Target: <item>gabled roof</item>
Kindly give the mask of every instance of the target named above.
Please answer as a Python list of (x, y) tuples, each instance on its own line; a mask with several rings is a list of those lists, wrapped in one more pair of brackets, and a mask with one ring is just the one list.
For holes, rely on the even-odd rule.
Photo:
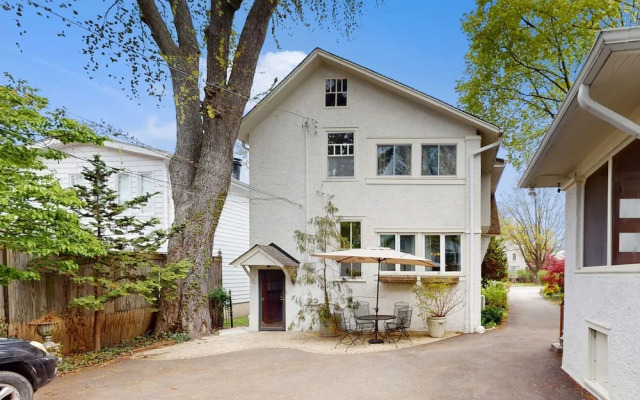
[[(172, 154), (168, 152), (148, 146), (142, 146), (111, 139), (109, 140), (105, 140), (102, 147), (135, 154), (139, 154), (168, 161), (171, 158)], [(80, 145), (94, 146), (99, 148), (102, 146), (97, 146), (92, 144), (76, 143), (64, 144), (58, 141), (54, 141), (46, 146), (56, 149), (60, 149)]]
[(620, 143), (629, 139), (629, 135), (617, 129), (581, 108), (578, 101), (579, 87), (583, 84), (590, 87), (590, 93), (593, 100), (634, 121), (638, 121), (638, 113), (640, 106), (640, 42), (640, 27), (604, 30), (600, 32), (577, 78), (545, 135), (540, 146), (532, 159), (519, 183), (519, 187), (548, 187), (563, 186), (571, 180), (578, 167), (586, 160), (592, 161), (591, 154), (606, 141), (611, 140)]
[(317, 47), (278, 85), (253, 108), (243, 119), (238, 139), (247, 143), (249, 133), (291, 93), (322, 64), (348, 71), (359, 78), (381, 87), (386, 90), (411, 100), (421, 105), (439, 112), (473, 127), (483, 136), (482, 145), (493, 143), (498, 139), (500, 132), (498, 127), (464, 111), (426, 94), (343, 58), (339, 57)]
[(239, 266), (267, 266), (290, 267), (298, 267), (300, 262), (273, 243), (267, 245), (256, 245), (239, 257), (231, 262), (230, 265)]

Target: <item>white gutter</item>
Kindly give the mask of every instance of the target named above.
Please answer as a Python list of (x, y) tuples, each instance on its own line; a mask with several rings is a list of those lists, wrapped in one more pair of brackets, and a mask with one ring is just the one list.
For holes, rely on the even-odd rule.
[(577, 97), (580, 107), (587, 112), (602, 120), (623, 131), (628, 133), (637, 138), (640, 138), (640, 126), (634, 122), (599, 103), (595, 102), (589, 95), (589, 86), (585, 84), (581, 84), (579, 88)]
[[(469, 175), (468, 179), (469, 185), (469, 227), (470, 231), (469, 238), (469, 278), (467, 282), (468, 289), (467, 292), (467, 302), (468, 306), (465, 309), (467, 314), (466, 319), (466, 323), (467, 327), (466, 331), (473, 332), (480, 327), (473, 327), (472, 314), (470, 310), (474, 308), (473, 300), (476, 299), (480, 300), (480, 293), (472, 293), (476, 282), (480, 282), (481, 276), (480, 269), (472, 269), (476, 255), (475, 252), (475, 196), (474, 173), (474, 160), (477, 155), (500, 145), (502, 141), (502, 136), (503, 132), (501, 130), (499, 139), (493, 143), (473, 151), (469, 157)], [(471, 276), (472, 271), (476, 275), (473, 280)]]

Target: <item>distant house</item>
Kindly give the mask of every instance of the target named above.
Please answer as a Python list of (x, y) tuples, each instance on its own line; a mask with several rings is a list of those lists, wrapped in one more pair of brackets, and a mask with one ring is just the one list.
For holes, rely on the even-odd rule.
[(640, 314), (637, 309), (640, 299), (640, 139), (640, 80), (640, 27), (601, 31), (584, 65), (520, 182), (521, 187), (559, 187), (566, 192), (566, 235), (564, 339), (563, 369), (600, 399), (640, 399)]
[[(86, 144), (55, 144), (51, 146), (71, 155), (60, 161), (46, 160), (45, 164), (55, 173), (64, 188), (83, 183), (82, 171), (84, 166), (89, 166), (88, 160), (95, 154), (100, 154), (104, 162), (110, 167), (125, 169), (123, 173), (112, 176), (112, 187), (123, 201), (145, 193), (159, 192), (142, 209), (135, 211), (137, 217), (141, 219), (156, 217), (160, 222), (157, 228), (168, 229), (173, 222), (174, 214), (168, 167), (171, 154), (160, 150), (111, 140), (102, 147)], [(222, 252), (223, 274), (223, 287), (232, 291), (233, 302), (238, 305), (234, 311), (238, 315), (248, 313), (249, 283), (246, 274), (236, 268), (229, 266), (229, 262), (244, 252), (249, 244), (249, 187), (234, 177), (230, 184), (229, 194), (222, 212), (214, 240), (214, 253)], [(159, 251), (166, 254), (167, 249), (166, 243)]]
[[(491, 236), (499, 232), (494, 194), (505, 163), (496, 158), (501, 131), (495, 126), (425, 94), (323, 50), (316, 49), (243, 119), (239, 139), (251, 145), (251, 187), (282, 196), (279, 200), (269, 199), (251, 190), (251, 249), (233, 263), (245, 268), (251, 279), (250, 330), (284, 330), (295, 320), (299, 309), (293, 296), (306, 296), (307, 286), (293, 283), (298, 264), (320, 262), (309, 254), (298, 252), (294, 238), (294, 230), (309, 231), (308, 219), (323, 215), (328, 196), (332, 196), (342, 218), (339, 228), (345, 241), (353, 248), (383, 246), (431, 259), (440, 266), (436, 268), (384, 264), (379, 277), (375, 265), (333, 264), (329, 279), (342, 281), (352, 289), (354, 299), (375, 305), (377, 280), (380, 280), (380, 313), (392, 313), (394, 301), (406, 301), (415, 307), (415, 297), (410, 288), (418, 281), (448, 277), (465, 290), (464, 308), (449, 318), (448, 330), (472, 332), (480, 325), (480, 302), (481, 264)], [(412, 329), (425, 329), (415, 308)]]
[(518, 271), (527, 269), (527, 265), (523, 253), (518, 245), (508, 241), (505, 241), (504, 246), (505, 255), (506, 255), (508, 263), (508, 272), (510, 281), (515, 281), (518, 277)]

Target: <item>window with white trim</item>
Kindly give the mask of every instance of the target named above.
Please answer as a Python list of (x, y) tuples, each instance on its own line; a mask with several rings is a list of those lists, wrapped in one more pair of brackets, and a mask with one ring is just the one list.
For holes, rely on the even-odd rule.
[[(361, 222), (357, 221), (340, 221), (340, 230), (342, 241), (341, 249), (361, 248)], [(361, 275), (361, 263), (341, 263), (340, 265), (341, 277), (354, 278), (359, 278)]]
[(424, 176), (455, 176), (457, 172), (457, 145), (422, 145), (422, 161), (421, 174)]
[(438, 267), (425, 267), (427, 271), (439, 271), (442, 266), (441, 249), (445, 249), (444, 260), (444, 272), (461, 272), (461, 262), (462, 258), (461, 249), (461, 236), (456, 234), (430, 234), (424, 236), (425, 242), (425, 258), (429, 259), (435, 263)]
[(589, 386), (601, 395), (607, 398), (609, 393), (609, 360), (608, 337), (608, 329), (598, 328), (593, 324), (589, 324), (588, 364), (588, 375), (586, 381)]
[(389, 175), (404, 176), (411, 175), (411, 145), (377, 145), (377, 175)]
[(325, 107), (343, 107), (347, 106), (347, 78), (332, 78), (325, 80)]
[(120, 173), (116, 175), (117, 185), (118, 199), (119, 203), (123, 203), (132, 199), (132, 188), (131, 175), (127, 173)]
[(515, 262), (517, 258), (517, 256), (515, 252), (513, 253), (512, 254), (512, 261), (513, 261)]
[(77, 185), (80, 186), (86, 186), (85, 181), (83, 174), (79, 173), (80, 174), (69, 174), (69, 187), (72, 188)]
[[(380, 235), (380, 246), (407, 253), (416, 255), (416, 235), (412, 234), (405, 234), (385, 233)], [(381, 266), (381, 271), (411, 272), (415, 272), (415, 265), (391, 264), (382, 263)]]
[(328, 133), (327, 142), (327, 173), (328, 177), (354, 177), (354, 132), (344, 132), (342, 133)]
[[(143, 172), (139, 174), (138, 184), (138, 191), (139, 195), (145, 195), (150, 193), (154, 193), (155, 189), (154, 185), (153, 174), (152, 172)], [(154, 199), (152, 196), (147, 202), (141, 209), (140, 212), (144, 214), (152, 214), (154, 211)]]
[[(614, 155), (607, 162), (586, 178), (584, 186), (583, 267), (608, 265), (610, 259), (611, 265), (640, 264), (640, 141), (635, 140), (621, 151)], [(611, 232), (611, 243), (608, 247), (608, 232)]]

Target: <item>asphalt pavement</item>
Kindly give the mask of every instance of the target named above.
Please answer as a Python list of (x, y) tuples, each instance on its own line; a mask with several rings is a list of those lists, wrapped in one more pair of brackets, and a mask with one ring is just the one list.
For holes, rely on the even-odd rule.
[(36, 400), (55, 399), (111, 400), (130, 399), (310, 399), (521, 399), (593, 399), (590, 395), (560, 369), (561, 357), (550, 350), (550, 343), (558, 341), (559, 307), (541, 298), (537, 287), (513, 287), (509, 295), (511, 307), (507, 323), (498, 329), (481, 334), (462, 335), (430, 344), (376, 353), (331, 355), (310, 353), (291, 349), (266, 349), (246, 350), (211, 356), (179, 360), (127, 359), (116, 363), (58, 378), (36, 394)]

